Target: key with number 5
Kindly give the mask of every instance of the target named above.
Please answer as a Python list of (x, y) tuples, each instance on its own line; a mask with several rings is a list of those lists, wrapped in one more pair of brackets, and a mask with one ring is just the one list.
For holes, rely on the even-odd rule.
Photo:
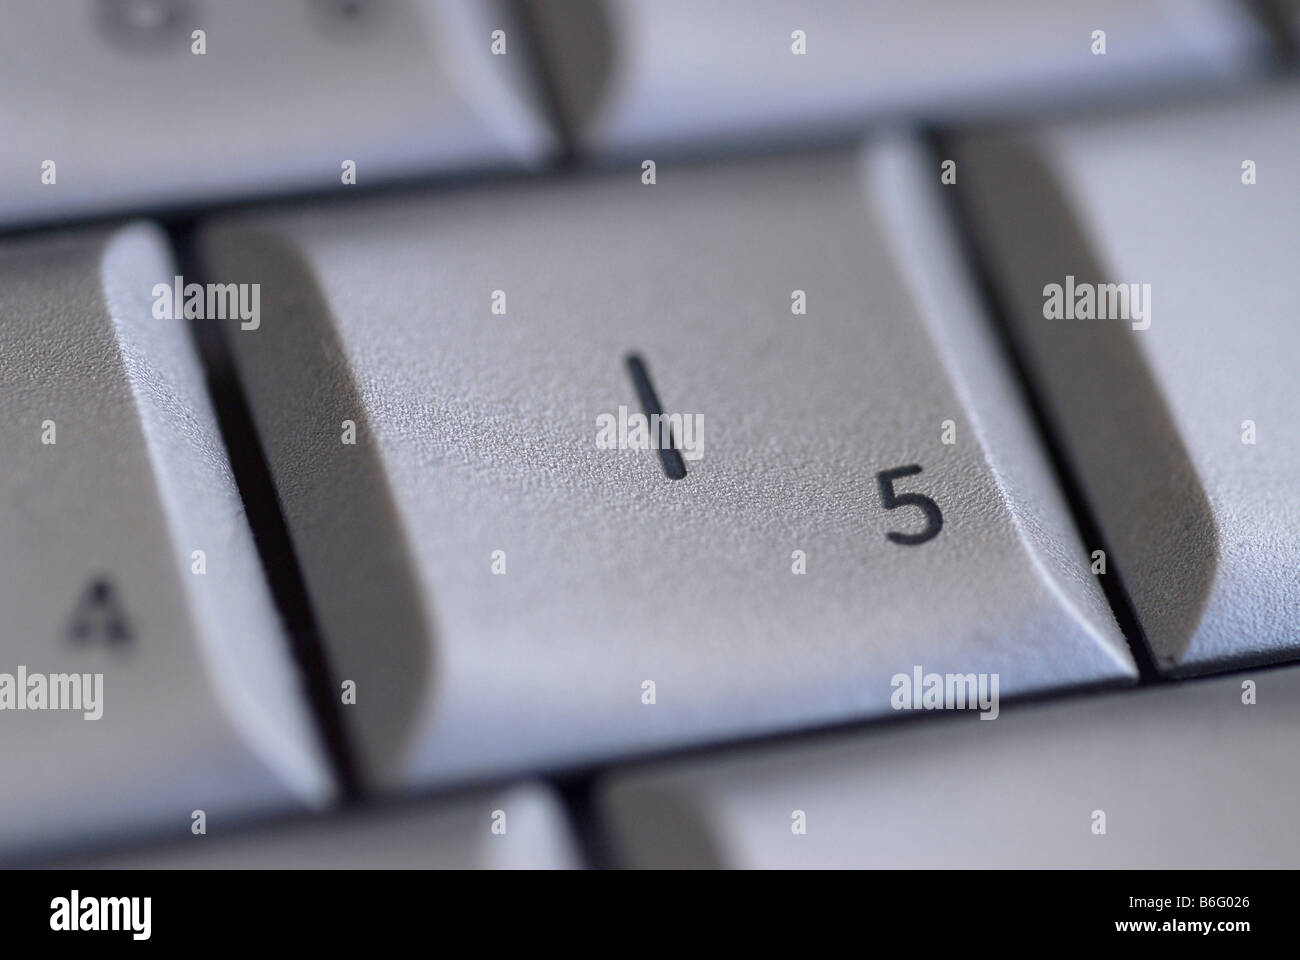
[(716, 166), (659, 167), (651, 184), (639, 165), (597, 178), (410, 196), (346, 210), (326, 206), (210, 224), (200, 243), (211, 280), (262, 284), (262, 323), (256, 331), (227, 326), (340, 681), (342, 697), (370, 776), (388, 786), (584, 762), (618, 753), (891, 714), (891, 677), (915, 669), (1000, 674), (1002, 696), (1133, 679), (1135, 670), (976, 305), (936, 206), (937, 174), (911, 144), (902, 143)]

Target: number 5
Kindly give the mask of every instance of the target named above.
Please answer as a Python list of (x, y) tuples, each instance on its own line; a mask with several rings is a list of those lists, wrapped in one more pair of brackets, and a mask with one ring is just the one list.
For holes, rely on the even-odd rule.
[(894, 479), (921, 473), (922, 467), (918, 465), (909, 465), (880, 472), (877, 476), (882, 503), (886, 509), (891, 510), (903, 506), (916, 506), (922, 510), (928, 521), (926, 528), (920, 532), (908, 534), (888, 531), (887, 538), (892, 542), (904, 545), (919, 545), (937, 536), (943, 525), (942, 513), (936, 502), (929, 497), (918, 493), (895, 494), (893, 484)]

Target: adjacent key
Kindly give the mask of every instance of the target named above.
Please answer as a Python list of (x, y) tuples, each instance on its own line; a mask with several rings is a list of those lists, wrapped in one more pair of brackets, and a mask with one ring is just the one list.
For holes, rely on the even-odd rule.
[(954, 715), (845, 735), (800, 738), (786, 744), (738, 749), (611, 774), (598, 793), (598, 807), (617, 865), (632, 867), (983, 869), (996, 868), (1216, 869), (1295, 868), (1300, 862), (1300, 837), (1292, 827), (1300, 772), (1293, 737), (1300, 720), (1300, 668), (1288, 668), (1008, 709), (993, 723)]
[(620, 753), (891, 713), (891, 677), (921, 666), (1000, 675), (1002, 695), (1131, 680), (1135, 670), (980, 315), (937, 209), (932, 165), (901, 142), (865, 158), (855, 149), (713, 167), (661, 167), (652, 186), (636, 167), (611, 177), (395, 198), (347, 210), (324, 207), (211, 225), (201, 243), (209, 281), (261, 284), (261, 319), (255, 330), (225, 323), (304, 569), (369, 776), (388, 786), (592, 761)]
[(89, 858), (70, 859), (57, 866), (101, 869), (576, 869), (583, 863), (560, 801), (552, 789), (539, 783), (521, 785), (448, 797), (412, 801), (395, 808), (374, 808), (316, 818), (277, 822), (198, 844), (186, 841)]
[(788, 139), (860, 129), (869, 121), (909, 114), (947, 123), (978, 116), (1110, 101), (1134, 102), (1157, 94), (1228, 85), (1250, 76), (1270, 57), (1266, 32), (1236, 3), (1205, 0), (1173, 4), (1154, 0), (1107, 0), (1085, 4), (1057, 4), (1015, 0), (952, 3), (947, 0), (758, 0), (528, 0), (572, 137), (579, 147), (593, 154), (642, 152), (647, 157), (694, 145)]
[(333, 789), (295, 668), (267, 589), (184, 320), (159, 318), (155, 285), (171, 285), (175, 271), (160, 230), (139, 224), (123, 229), (10, 242), (0, 247), (0, 443), (5, 455), (0, 482), (0, 764), (6, 772), (0, 796), (0, 859), (69, 844), (84, 849), (142, 831), (188, 838), (205, 826), (209, 835), (226, 831), (234, 818), (325, 802)]
[(527, 43), (509, 15), (509, 5), (477, 0), (219, 0), (100, 0), (52, 4), (0, 0), (0, 135), (5, 145), (0, 154), (0, 224), (36, 222), (110, 211), (148, 209), (274, 192), (346, 190), (397, 176), (453, 173), (466, 169), (536, 167), (549, 158), (557, 143), (541, 117)]
[(1300, 244), (1300, 193), (1292, 182), (1300, 163), (1300, 93), (1283, 88), (1238, 100), (1122, 119), (1056, 126), (966, 142), (959, 146), (959, 187), (1027, 365), (1056, 424), (1112, 553), (1110, 575), (1121, 575), (1161, 670), (1182, 674), (1300, 656), (1300, 397), (1294, 367), (1300, 343), (1289, 279)]

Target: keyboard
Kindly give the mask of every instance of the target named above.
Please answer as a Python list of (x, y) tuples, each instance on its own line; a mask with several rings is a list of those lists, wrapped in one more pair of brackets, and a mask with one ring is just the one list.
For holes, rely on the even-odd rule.
[(1093, 0), (1080, 4), (863, 0), (0, 0), (0, 611), (0, 764), (0, 865), (112, 868), (448, 868), (1299, 867), (1300, 581), (1300, 327), (1290, 286), (1300, 248), (1300, 7), (1283, 0)]

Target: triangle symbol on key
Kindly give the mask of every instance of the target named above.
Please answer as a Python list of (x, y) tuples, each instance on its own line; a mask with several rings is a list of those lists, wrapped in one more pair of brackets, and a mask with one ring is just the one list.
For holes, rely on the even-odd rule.
[(84, 591), (75, 608), (69, 631), (70, 638), (77, 644), (86, 644), (99, 641), (114, 647), (125, 647), (131, 643), (133, 636), (116, 590), (109, 579), (101, 576), (91, 580)]

